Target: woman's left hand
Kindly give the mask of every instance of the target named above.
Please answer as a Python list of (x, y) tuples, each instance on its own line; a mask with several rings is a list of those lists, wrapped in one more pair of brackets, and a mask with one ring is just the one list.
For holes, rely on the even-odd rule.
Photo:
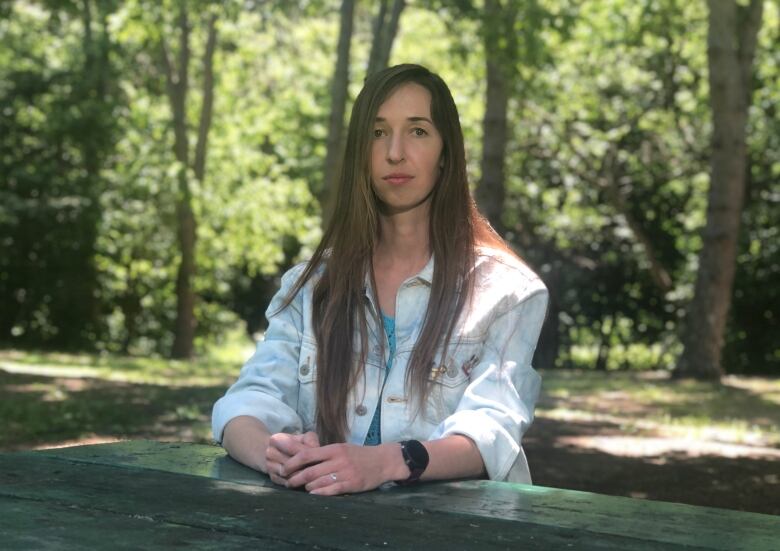
[[(399, 448), (396, 452), (400, 461), (401, 455), (399, 445), (361, 446), (350, 444), (332, 444), (321, 447), (305, 449), (300, 451), (283, 464), (283, 471), (291, 473), (301, 470), (288, 479), (288, 487), (293, 488), (303, 486), (312, 494), (323, 495), (333, 495), (362, 492), (374, 489), (392, 478), (387, 478), (389, 453), (393, 452), (393, 447)], [(301, 468), (306, 465), (310, 467)]]

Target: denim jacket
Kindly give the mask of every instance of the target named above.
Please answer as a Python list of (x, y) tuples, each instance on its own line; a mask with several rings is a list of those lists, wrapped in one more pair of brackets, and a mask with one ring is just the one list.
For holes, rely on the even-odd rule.
[[(381, 432), (383, 441), (432, 440), (455, 434), (469, 436), (479, 448), (489, 479), (531, 483), (530, 474), (520, 441), (531, 423), (542, 380), (530, 365), (547, 308), (548, 293), (540, 278), (525, 265), (500, 251), (479, 247), (475, 267), (475, 296), (460, 318), (445, 354), (437, 354), (437, 364), (431, 370), (433, 385), (425, 409), (418, 414), (404, 387), (407, 366), (424, 318), (433, 276), (433, 257), (421, 272), (403, 282), (397, 292), (395, 322), (397, 349), (393, 364), (383, 388), (387, 349), (378, 339), (386, 339), (382, 326), (374, 326), (373, 315), (368, 315), (370, 344), (364, 374), (350, 394), (347, 412), (347, 443), (363, 444), (377, 405), (381, 406)], [(315, 429), (317, 363), (316, 346), (311, 320), (313, 280), (307, 283), (286, 309), (276, 312), (306, 265), (301, 263), (283, 275), (281, 288), (266, 311), (269, 323), (264, 340), (258, 343), (256, 351), (243, 367), (238, 379), (213, 408), (212, 427), (215, 440), (220, 443), (225, 425), (235, 416), (250, 415), (262, 421), (271, 432), (297, 433)], [(376, 308), (371, 293), (367, 293), (367, 308)]]

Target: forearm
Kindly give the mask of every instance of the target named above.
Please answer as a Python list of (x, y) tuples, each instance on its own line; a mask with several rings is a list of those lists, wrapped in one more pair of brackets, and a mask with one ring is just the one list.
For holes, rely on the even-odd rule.
[(271, 434), (264, 424), (256, 418), (249, 416), (240, 416), (233, 419), (226, 425), (223, 433), (222, 444), (232, 458), (249, 467), (267, 474), (266, 461), (266, 451)]
[[(466, 436), (455, 434), (439, 439), (422, 442), (428, 452), (429, 458), (428, 466), (421, 476), (421, 480), (434, 480), (468, 478), (477, 478), (485, 476), (485, 467), (480, 453), (474, 442)], [(403, 459), (399, 443), (382, 444), (385, 460), (387, 480), (404, 480), (409, 476), (410, 472)]]

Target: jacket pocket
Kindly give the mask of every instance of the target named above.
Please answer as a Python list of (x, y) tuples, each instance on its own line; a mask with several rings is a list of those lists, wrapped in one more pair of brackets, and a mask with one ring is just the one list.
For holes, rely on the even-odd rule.
[(467, 387), (471, 380), (471, 372), (480, 360), (482, 349), (482, 342), (473, 342), (459, 341), (450, 345), (443, 357), (439, 354), (438, 361), (432, 366), (429, 378), (431, 382), (429, 397), (429, 405), (438, 422), (450, 415), (454, 412)]

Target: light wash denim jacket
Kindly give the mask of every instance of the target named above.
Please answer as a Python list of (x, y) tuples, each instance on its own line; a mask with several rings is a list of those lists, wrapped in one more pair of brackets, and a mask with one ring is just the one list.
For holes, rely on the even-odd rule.
[[(349, 397), (347, 443), (363, 444), (377, 405), (381, 403), (381, 433), (383, 442), (438, 439), (453, 434), (466, 435), (477, 444), (490, 479), (531, 483), (529, 469), (520, 441), (532, 422), (541, 379), (530, 365), (547, 308), (548, 293), (542, 281), (528, 267), (502, 252), (492, 249), (478, 248), (475, 293), (471, 308), (462, 314), (442, 362), (440, 354), (430, 376), (435, 381), (424, 411), (417, 415), (404, 387), (405, 373), (422, 324), (429, 297), (434, 265), (433, 257), (419, 274), (406, 280), (397, 291), (395, 321), (397, 348), (393, 364), (382, 391), (386, 358), (380, 356), (385, 332), (368, 316), (370, 346), (364, 374)], [(276, 312), (306, 265), (301, 263), (283, 275), (281, 288), (267, 310), (269, 325), (264, 339), (242, 369), (239, 377), (213, 408), (212, 424), (214, 439), (220, 443), (225, 425), (233, 418), (244, 414), (261, 420), (271, 432), (297, 433), (315, 429), (317, 361), (315, 340), (311, 322), (313, 280), (309, 281), (286, 309)], [(371, 293), (367, 293), (368, 307), (375, 308)]]

